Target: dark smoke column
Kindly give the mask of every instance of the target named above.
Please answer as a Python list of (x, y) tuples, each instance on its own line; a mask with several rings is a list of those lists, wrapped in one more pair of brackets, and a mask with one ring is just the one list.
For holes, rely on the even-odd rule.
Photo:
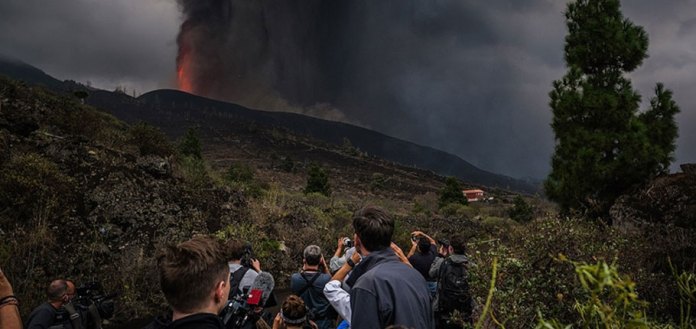
[(177, 39), (178, 45), (177, 68), (179, 89), (203, 96), (231, 101), (256, 108), (279, 109), (290, 104), (314, 103), (321, 92), (320, 85), (318, 42), (321, 30), (318, 22), (322, 0), (261, 1), (257, 0), (178, 0), (184, 19)]

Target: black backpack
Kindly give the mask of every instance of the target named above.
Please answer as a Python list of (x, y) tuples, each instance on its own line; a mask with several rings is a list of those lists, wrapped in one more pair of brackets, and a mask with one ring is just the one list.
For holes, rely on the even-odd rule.
[(237, 296), (241, 295), (245, 293), (244, 287), (240, 287), (241, 281), (245, 275), (251, 268), (245, 267), (241, 267), (236, 271), (230, 274), (230, 289), (229, 298), (230, 300)]
[(472, 300), (469, 289), (468, 274), (465, 264), (455, 263), (447, 258), (442, 264), (439, 272), (438, 281), (438, 311), (442, 314), (447, 314), (455, 310), (457, 310), (470, 316), (472, 307)]

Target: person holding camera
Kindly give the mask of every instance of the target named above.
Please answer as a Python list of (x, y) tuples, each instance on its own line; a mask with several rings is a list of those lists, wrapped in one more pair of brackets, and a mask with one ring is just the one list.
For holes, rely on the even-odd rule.
[(435, 296), (437, 285), (437, 278), (434, 278), (429, 275), (429, 271), (433, 262), (437, 256), (437, 245), (435, 240), (426, 234), (420, 231), (415, 231), (411, 233), (411, 240), (412, 246), (407, 256), (414, 269), (418, 270), (423, 276), (427, 283), (431, 298)]
[(227, 304), (230, 289), (229, 272), (226, 255), (223, 245), (213, 237), (207, 236), (199, 236), (179, 244), (165, 247), (157, 257), (157, 261), (161, 288), (164, 295), (172, 310), (171, 322), (156, 320), (146, 328), (189, 329), (224, 329), (225, 326), (218, 314)]
[(51, 282), (46, 292), (47, 293), (48, 301), (42, 304), (32, 311), (26, 324), (26, 329), (41, 329), (54, 328), (77, 329), (82, 328), (81, 318), (77, 312), (72, 308), (73, 312), (69, 312), (66, 308), (75, 295), (75, 285), (70, 281), (62, 279), (56, 279)]
[(290, 281), (290, 287), (293, 293), (302, 299), (311, 312), (311, 319), (317, 324), (320, 329), (326, 329), (335, 328), (335, 323), (338, 315), (326, 297), (323, 292), (325, 286), (331, 279), (330, 275), (323, 256), (320, 247), (315, 245), (310, 245), (305, 248), (303, 254), (303, 265), (302, 272), (292, 274)]
[[(347, 237), (339, 237), (336, 250), (329, 263), (331, 275), (332, 274), (336, 273), (343, 265), (350, 256), (355, 250), (354, 246), (354, 242)], [(345, 248), (345, 253), (343, 252)]]
[(253, 283), (256, 278), (261, 271), (260, 262), (256, 259), (253, 256), (251, 245), (235, 239), (227, 241), (227, 250), (229, 259), (228, 264), (230, 275), (230, 282), (231, 286), (229, 299), (233, 299), (234, 297), (245, 293)]

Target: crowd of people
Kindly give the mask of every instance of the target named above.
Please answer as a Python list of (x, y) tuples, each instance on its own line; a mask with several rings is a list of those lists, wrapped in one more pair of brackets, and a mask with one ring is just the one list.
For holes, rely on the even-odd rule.
[[(161, 290), (171, 309), (171, 314), (155, 318), (147, 329), (228, 328), (312, 328), (316, 329), (343, 328), (461, 328), (472, 321), (473, 300), (469, 294), (467, 269), (470, 264), (466, 256), (466, 241), (459, 235), (437, 240), (420, 231), (412, 232), (411, 247), (407, 255), (392, 240), (395, 222), (391, 216), (378, 207), (368, 206), (354, 212), (352, 224), (354, 231), (353, 239), (342, 237), (338, 239), (336, 251), (327, 264), (320, 246), (310, 245), (304, 248), (301, 271), (291, 274), (289, 285), (292, 294), (282, 301), (279, 312), (271, 314), (265, 310), (276, 303), (273, 292), (275, 283), (272, 274), (262, 271), (260, 262), (253, 257), (251, 246), (238, 240), (222, 241), (210, 236), (198, 236), (179, 244), (167, 246), (158, 253), (157, 260)], [(48, 301), (34, 309), (25, 324), (26, 329), (69, 328), (101, 328), (101, 320), (95, 312), (77, 312), (72, 301), (75, 296), (75, 284), (70, 280), (58, 279), (51, 282), (46, 292)], [(22, 328), (17, 299), (8, 280), (0, 269), (0, 328), (15, 329)]]

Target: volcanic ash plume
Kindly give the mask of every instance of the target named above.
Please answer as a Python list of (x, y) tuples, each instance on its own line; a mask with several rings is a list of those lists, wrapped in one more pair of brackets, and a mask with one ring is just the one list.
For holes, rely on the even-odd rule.
[(321, 1), (304, 0), (298, 1), (218, 0), (179, 0), (184, 19), (177, 41), (179, 48), (177, 63), (178, 83), (181, 90), (204, 96), (236, 102), (250, 107), (275, 110), (292, 110), (289, 106), (312, 106), (322, 101), (317, 95), (321, 93), (318, 60), (317, 42), (319, 38), (317, 26)]

